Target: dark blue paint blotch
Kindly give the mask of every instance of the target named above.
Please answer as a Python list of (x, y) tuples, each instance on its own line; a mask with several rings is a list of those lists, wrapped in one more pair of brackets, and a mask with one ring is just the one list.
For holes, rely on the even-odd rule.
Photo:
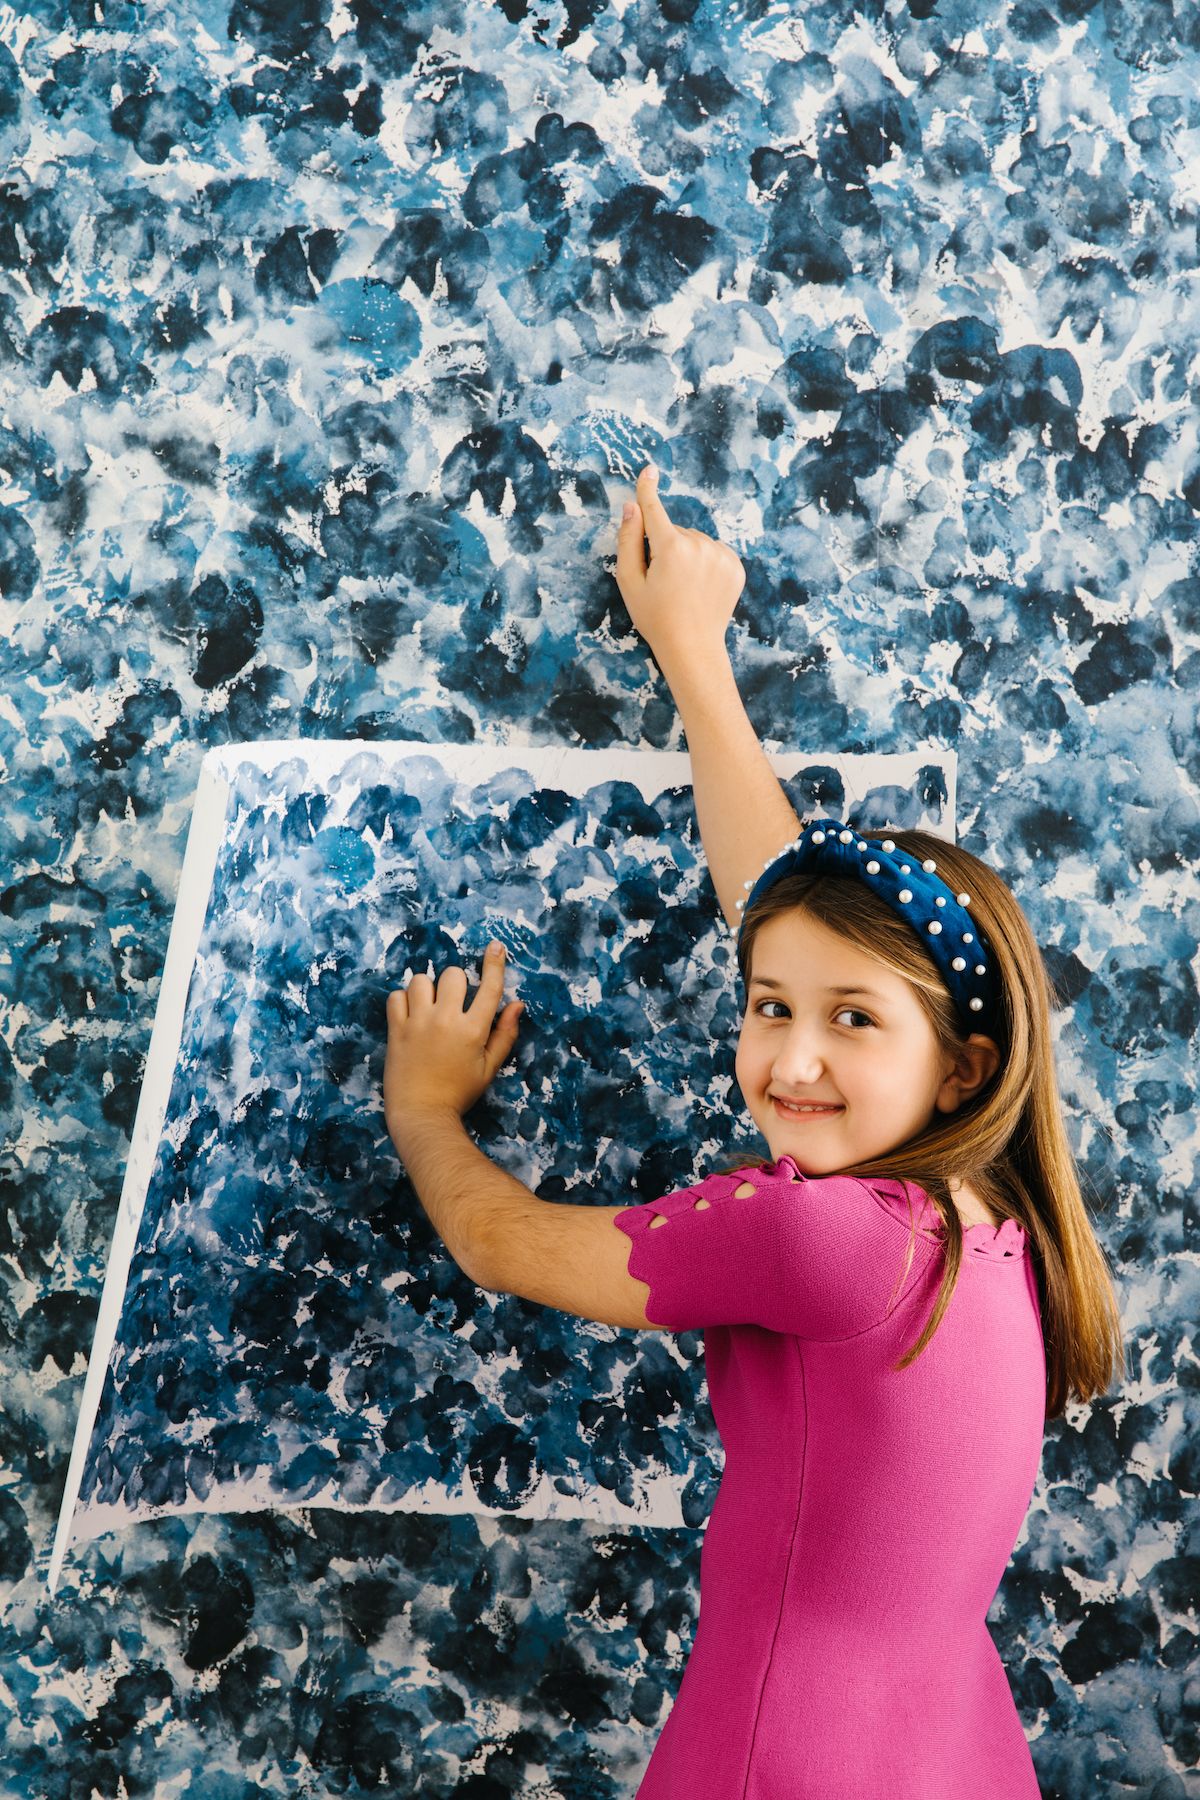
[(935, 371), (948, 380), (970, 382), (977, 385), (988, 385), (996, 378), (1000, 363), (996, 330), (984, 320), (968, 315), (943, 321), (925, 331), (917, 340), (909, 356), (909, 367), (920, 372)]
[(145, 91), (127, 93), (112, 110), (111, 121), (113, 133), (130, 141), (144, 162), (157, 165), (165, 163), (172, 150), (180, 145), (196, 153), (203, 145), (213, 114), (213, 106), (204, 96), (185, 89), (165, 91), (152, 87)]
[(122, 705), (118, 717), (93, 747), (92, 756), (101, 769), (113, 771), (124, 769), (141, 754), (149, 738), (161, 730), (164, 725), (181, 717), (184, 705), (175, 690), (149, 680), (140, 692), (129, 695)]
[(185, 618), (190, 613), (188, 636), (194, 646), (193, 679), (200, 688), (209, 690), (228, 682), (247, 666), (256, 652), (264, 626), (263, 610), (257, 594), (249, 582), (240, 579), (231, 588), (220, 575), (212, 574), (199, 583), (182, 610)]
[(823, 175), (833, 191), (866, 187), (873, 172), (888, 163), (895, 154), (918, 156), (923, 138), (918, 115), (912, 101), (897, 90), (880, 71), (860, 58), (853, 58), (853, 70), (822, 114), (817, 126), (818, 154)]
[(895, 453), (902, 441), (918, 429), (929, 407), (930, 398), (912, 393), (908, 388), (886, 387), (857, 393), (844, 404), (835, 428), (806, 459), (803, 471), (807, 495), (823, 503), (831, 513), (851, 513), (864, 518), (871, 516), (858, 485), (894, 460)]
[(329, 0), (289, 0), (287, 5), (279, 5), (276, 0), (231, 0), (226, 31), (230, 40), (242, 39), (285, 66), (310, 60), (324, 62), (333, 47), (325, 28), (325, 21), (329, 11)]
[(783, 378), (789, 398), (794, 406), (805, 411), (838, 410), (854, 396), (857, 389), (846, 373), (842, 358), (836, 351), (821, 347), (793, 352), (784, 365)]
[(1076, 691), (1086, 705), (1096, 705), (1137, 683), (1161, 678), (1170, 661), (1170, 641), (1158, 621), (1151, 619), (1101, 624), (1097, 630), (1095, 643), (1073, 672), (1071, 679)]
[(37, 554), (34, 532), (21, 511), (17, 507), (0, 506), (0, 598), (23, 603), (31, 598), (41, 578), (41, 564)]
[(717, 253), (718, 231), (705, 218), (672, 209), (660, 189), (645, 184), (630, 184), (597, 208), (587, 233), (594, 252), (602, 245), (612, 245), (617, 252), (615, 262), (595, 260), (593, 278), (597, 289), (627, 312), (640, 317), (666, 301)]
[(851, 275), (851, 262), (839, 240), (827, 190), (816, 176), (816, 162), (793, 151), (785, 153), (771, 147), (759, 147), (750, 155), (751, 178), (771, 203), (767, 238), (751, 279), (751, 298), (758, 304), (766, 304), (784, 281), (831, 285), (845, 281)]
[(306, 304), (314, 299), (317, 289), (307, 260), (303, 235), (299, 227), (290, 226), (264, 251), (255, 268), (255, 287), (261, 294), (283, 305)]
[(455, 222), (444, 213), (428, 207), (404, 212), (374, 255), (372, 273), (399, 289), (409, 278), (426, 299), (430, 299), (440, 278), (447, 288), (446, 304), (454, 308), (471, 307), (488, 272), (491, 254), (486, 233)]
[(30, 332), (30, 350), (38, 385), (46, 386), (54, 374), (59, 374), (71, 389), (79, 390), (86, 371), (102, 395), (115, 395), (125, 389), (134, 395), (144, 392), (150, 381), (149, 373), (138, 363), (130, 333), (120, 320), (91, 307), (68, 305), (51, 312)]
[(245, 1639), (255, 1608), (253, 1588), (243, 1569), (227, 1563), (223, 1564), (210, 1555), (201, 1555), (189, 1563), (184, 1571), (182, 1585), (188, 1608), (188, 1640), (182, 1657), (188, 1667), (198, 1672), (209, 1669), (225, 1659)]

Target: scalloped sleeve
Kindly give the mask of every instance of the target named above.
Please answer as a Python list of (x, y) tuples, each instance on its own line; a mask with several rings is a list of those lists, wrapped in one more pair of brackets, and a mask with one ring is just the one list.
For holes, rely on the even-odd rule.
[(865, 1181), (839, 1175), (795, 1181), (750, 1169), (709, 1176), (698, 1184), (621, 1211), (613, 1222), (630, 1238), (629, 1273), (650, 1287), (645, 1313), (652, 1322), (676, 1331), (750, 1323), (777, 1332), (823, 1341), (853, 1336), (884, 1321), (916, 1286), (935, 1248), (918, 1231), (911, 1266), (905, 1276), (910, 1229)]

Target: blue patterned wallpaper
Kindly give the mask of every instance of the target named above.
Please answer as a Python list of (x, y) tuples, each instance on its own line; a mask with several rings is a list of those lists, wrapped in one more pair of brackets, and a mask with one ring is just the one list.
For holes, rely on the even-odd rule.
[(410, 1794), (614, 1800), (632, 1793), (681, 1672), (695, 1621), (700, 1535), (556, 1521), (310, 1512), (163, 1520), (92, 1544), (49, 1601), (42, 1578), (125, 1159), (200, 756), (215, 744), (293, 735), (679, 747), (676, 717), (612, 584), (613, 519), (641, 459), (656, 458), (675, 515), (735, 542), (749, 575), (730, 644), (753, 719), (770, 743), (820, 752), (948, 746), (959, 752), (959, 836), (1013, 881), (1060, 983), (1062, 1086), (1125, 1307), (1131, 1375), (1120, 1391), (1051, 1425), (1028, 1524), (991, 1616), (1047, 1800), (1198, 1796), (1195, 1103), (1200, 456), (1195, 377), (1200, 41), (1194, 6), (1171, 0), (911, 0), (909, 5), (459, 3), (391, 9), (353, 0), (181, 7), (76, 1), (0, 13), (0, 550), (4, 884), (0, 892), (0, 1359), (0, 1698), (5, 1796)]

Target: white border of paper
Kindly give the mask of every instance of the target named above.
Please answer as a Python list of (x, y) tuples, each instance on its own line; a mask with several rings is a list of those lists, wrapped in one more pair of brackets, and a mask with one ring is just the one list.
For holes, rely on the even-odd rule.
[[(194, 963), (208, 909), (212, 879), (226, 823), (230, 775), (241, 764), (252, 761), (265, 771), (299, 755), (320, 775), (329, 776), (355, 757), (374, 754), (389, 760), (433, 759), (451, 774), (479, 780), (511, 768), (525, 769), (542, 787), (558, 784), (565, 792), (580, 793), (602, 781), (627, 780), (651, 801), (667, 787), (691, 787), (692, 773), (688, 753), (629, 747), (590, 749), (540, 745), (528, 742), (453, 744), (400, 740), (286, 740), (245, 742), (208, 752), (202, 761), (161, 984), (99, 1310), (47, 1578), (50, 1594), (55, 1592), (68, 1550), (84, 1466), (102, 1394), (172, 1085)], [(920, 768), (940, 767), (948, 788), (942, 835), (955, 830), (957, 757), (927, 745), (906, 753), (849, 755), (811, 751), (766, 752), (772, 768), (783, 780), (816, 763), (838, 770), (851, 803), (879, 785), (911, 786)], [(453, 1499), (440, 1493), (438, 1511), (484, 1510), (473, 1492)], [(631, 1515), (631, 1522), (681, 1525), (677, 1504), (651, 1520)], [(322, 1503), (309, 1498), (286, 1509), (292, 1511)], [(411, 1494), (403, 1511), (422, 1504), (422, 1497)]]

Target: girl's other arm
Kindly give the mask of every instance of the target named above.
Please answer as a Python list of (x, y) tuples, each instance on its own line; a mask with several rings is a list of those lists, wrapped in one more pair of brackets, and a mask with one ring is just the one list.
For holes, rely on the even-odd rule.
[(770, 764), (745, 711), (728, 656), (723, 650), (702, 668), (694, 664), (677, 672), (673, 680), (663, 669), (680, 714), (692, 766), (694, 800), (704, 851), (722, 912), (729, 925), (736, 930), (741, 918), (734, 902), (747, 896), (746, 882), (755, 880), (764, 864), (800, 833), (801, 823)]
[[(678, 706), (692, 765), (695, 807), (705, 854), (722, 913), (732, 929), (741, 922), (735, 901), (746, 898), (746, 885), (800, 830), (800, 821), (765, 754), (743, 705), (725, 643), (725, 634), (746, 577), (736, 552), (700, 531), (672, 523), (648, 468), (639, 477), (633, 515), (623, 520), (618, 534), (617, 581), (633, 622), (648, 644)], [(650, 563), (646, 563), (644, 537), (650, 540)]]
[(494, 939), (485, 952), (478, 990), (470, 1004), (465, 1006), (468, 984), (465, 968), (451, 964), (436, 980), (421, 972), (387, 997), (387, 1048), (384, 1071), (384, 1111), (389, 1134), (424, 1210), (455, 1261), (476, 1284), (615, 1326), (659, 1330), (645, 1315), (649, 1286), (628, 1274), (629, 1239), (612, 1223), (624, 1209), (546, 1202), (498, 1166), (469, 1139), (462, 1117), (480, 1098), (515, 1045), (522, 1002), (503, 1004), (505, 947)]
[(629, 1240), (612, 1222), (625, 1209), (544, 1201), (477, 1148), (455, 1112), (449, 1109), (393, 1120), (392, 1137), (419, 1200), (455, 1261), (476, 1285), (496, 1293), (506, 1293), (590, 1320), (619, 1327), (646, 1330), (664, 1329), (645, 1315), (649, 1286), (628, 1273)]

